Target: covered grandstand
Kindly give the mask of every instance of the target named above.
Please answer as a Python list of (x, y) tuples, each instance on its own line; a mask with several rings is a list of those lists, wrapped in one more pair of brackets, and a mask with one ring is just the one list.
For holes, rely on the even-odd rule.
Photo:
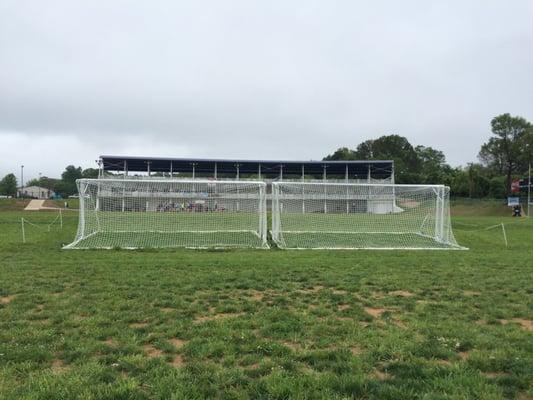
[(178, 178), (229, 179), (237, 180), (242, 179), (260, 179), (265, 181), (302, 180), (312, 180), (345, 181), (365, 183), (394, 183), (394, 163), (390, 160), (323, 161), (260, 160), (224, 159), (142, 157), (103, 155), (99, 158), (100, 176), (111, 175), (133, 176), (137, 175), (146, 176), (164, 176)]

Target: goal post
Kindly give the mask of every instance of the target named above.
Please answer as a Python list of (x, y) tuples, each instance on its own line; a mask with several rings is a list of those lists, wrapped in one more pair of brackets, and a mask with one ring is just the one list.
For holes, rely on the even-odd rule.
[(70, 249), (99, 248), (153, 248), (176, 247), (201, 248), (268, 248), (266, 218), (266, 186), (264, 182), (195, 180), (175, 179), (102, 179), (81, 179), (77, 181), (80, 203), (78, 230), (75, 240), (63, 248)]
[(272, 192), (272, 238), (279, 248), (300, 249), (463, 249), (456, 241), (452, 230), (449, 206), (449, 187), (439, 185), (360, 184), (356, 183), (274, 182)]

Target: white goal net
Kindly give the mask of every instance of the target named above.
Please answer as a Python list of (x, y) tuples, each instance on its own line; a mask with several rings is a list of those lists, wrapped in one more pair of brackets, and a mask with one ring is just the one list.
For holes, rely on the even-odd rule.
[(277, 182), (272, 185), (272, 240), (281, 248), (368, 249), (463, 249), (457, 244), (452, 231), (449, 207), (449, 188), (444, 186), (377, 184)]
[(172, 247), (211, 248), (242, 247), (267, 248), (266, 205), (265, 183), (259, 182), (162, 179), (82, 179), (77, 181), (80, 203), (79, 225), (75, 241), (64, 248), (153, 248)]

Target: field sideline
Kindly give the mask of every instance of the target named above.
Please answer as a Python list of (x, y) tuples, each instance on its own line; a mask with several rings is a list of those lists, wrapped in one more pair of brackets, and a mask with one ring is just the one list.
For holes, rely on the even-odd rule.
[[(533, 399), (533, 221), (500, 216), (478, 216), (472, 203), (459, 203), (453, 219), (455, 237), (468, 251), (325, 251), (237, 250), (219, 251), (170, 249), (137, 251), (117, 250), (60, 250), (61, 245), (73, 241), (77, 224), (77, 213), (65, 211), (63, 231), (54, 225), (49, 232), (43, 227), (57, 216), (52, 211), (21, 212), (13, 202), (0, 207), (0, 399), (150, 399), (154, 398), (193, 399), (213, 398), (312, 399)], [(27, 228), (27, 244), (21, 244), (20, 217), (41, 225)], [(505, 222), (509, 247), (505, 248), (501, 228), (484, 229)], [(493, 207), (483, 203), (483, 214)]]

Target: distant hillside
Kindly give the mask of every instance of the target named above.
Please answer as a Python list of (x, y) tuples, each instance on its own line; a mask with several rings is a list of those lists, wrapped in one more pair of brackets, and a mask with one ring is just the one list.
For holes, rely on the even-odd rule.
[(511, 216), (511, 210), (507, 205), (505, 200), (501, 199), (473, 199), (464, 198), (460, 199), (455, 199), (451, 200), (451, 216)]
[(13, 199), (0, 199), (0, 211), (12, 211), (23, 210), (29, 202), (31, 200), (27, 199), (15, 199), (11, 198)]

